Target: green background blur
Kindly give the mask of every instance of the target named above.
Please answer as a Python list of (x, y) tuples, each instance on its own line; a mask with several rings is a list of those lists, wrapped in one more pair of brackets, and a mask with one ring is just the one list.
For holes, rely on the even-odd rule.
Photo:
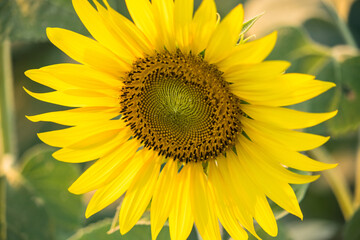
[[(129, 234), (123, 236), (117, 231), (110, 235), (105, 234), (110, 229), (119, 201), (89, 219), (84, 219), (85, 206), (92, 193), (81, 196), (72, 195), (66, 191), (70, 185), (88, 165), (60, 163), (51, 157), (52, 148), (42, 145), (35, 134), (63, 127), (49, 123), (33, 123), (26, 119), (25, 115), (32, 115), (65, 108), (35, 100), (25, 93), (23, 86), (35, 92), (43, 92), (50, 91), (46, 87), (36, 84), (24, 76), (24, 71), (53, 64), (72, 61), (48, 41), (45, 34), (46, 27), (61, 27), (89, 35), (81, 23), (72, 7), (70, 0), (0, 0), (0, 37), (9, 36), (12, 43), (12, 62), (13, 66), (17, 151), (17, 160), (7, 168), (8, 187), (7, 200), (8, 240), (58, 240), (67, 239), (71, 240), (150, 239), (150, 231), (147, 214), (142, 220)], [(265, 12), (246, 35), (256, 39), (275, 30), (279, 30), (279, 40), (274, 51), (267, 59), (279, 59), (291, 61), (293, 66), (287, 72), (301, 72), (316, 75), (317, 79), (336, 82), (338, 87), (308, 102), (293, 107), (297, 109), (313, 112), (324, 112), (339, 108), (339, 113), (332, 121), (305, 131), (332, 136), (326, 147), (334, 161), (339, 163), (337, 173), (343, 176), (350, 191), (354, 192), (355, 176), (355, 163), (358, 140), (357, 132), (360, 124), (360, 64), (359, 49), (354, 47), (346, 36), (349, 32), (356, 45), (360, 47), (360, 1), (343, 0), (328, 2), (317, 0), (249, 0), (245, 1), (227, 0), (217, 0), (218, 11), (222, 18), (237, 4), (243, 3), (245, 8), (245, 21)], [(304, 214), (304, 222), (292, 216), (286, 216), (279, 221), (280, 232), (278, 238), (272, 238), (263, 233), (264, 239), (322, 240), (329, 239), (360, 239), (360, 230), (356, 230), (360, 225), (359, 214), (352, 220), (345, 221), (336, 199), (324, 177), (309, 186), (305, 197), (300, 204)], [(129, 16), (123, 0), (110, 0), (110, 4), (125, 16)], [(169, 239), (168, 227), (165, 226), (158, 239)], [(199, 239), (194, 229), (189, 239)], [(225, 231), (222, 238), (229, 239)], [(200, 4), (200, 0), (195, 0), (196, 7)], [(307, 190), (305, 185), (301, 191)]]

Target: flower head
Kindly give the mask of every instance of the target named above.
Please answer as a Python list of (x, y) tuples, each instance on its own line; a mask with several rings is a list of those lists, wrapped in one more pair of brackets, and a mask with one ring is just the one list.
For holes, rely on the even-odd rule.
[(64, 111), (52, 112), (29, 117), (33, 121), (49, 121), (68, 126), (64, 129), (39, 134), (39, 138), (49, 145), (61, 148), (53, 156), (60, 161), (76, 163), (97, 160), (68, 188), (71, 193), (80, 194), (96, 190), (87, 208), (86, 215), (88, 217), (103, 209), (125, 193), (119, 216), (120, 231), (123, 235), (134, 226), (151, 202), (151, 222), (152, 238), (155, 239), (165, 222), (169, 220), (171, 239), (181, 239), (189, 237), (194, 221), (203, 239), (220, 239), (218, 220), (234, 239), (247, 239), (246, 230), (258, 238), (254, 228), (254, 220), (270, 235), (277, 236), (277, 223), (268, 202), (267, 197), (290, 213), (302, 218), (302, 214), (293, 190), (289, 184), (302, 184), (316, 180), (319, 176), (303, 175), (292, 172), (288, 168), (310, 171), (321, 171), (335, 166), (313, 160), (298, 152), (313, 149), (325, 143), (329, 138), (293, 130), (313, 126), (334, 116), (337, 112), (323, 113), (306, 113), (293, 110), (283, 107), (308, 100), (331, 88), (335, 84), (317, 80), (306, 74), (284, 73), (290, 64), (284, 61), (263, 61), (275, 46), (276, 32), (257, 40), (246, 43), (239, 41), (243, 19), (243, 8), (239, 4), (221, 22), (218, 17), (214, 0), (203, 0), (193, 16), (193, 0), (126, 0), (133, 22), (113, 10), (105, 0), (103, 5), (94, 0), (96, 9), (86, 0), (73, 0), (74, 7), (81, 20), (94, 39), (64, 29), (48, 28), (47, 34), (51, 42), (80, 64), (57, 64), (25, 72), (29, 78), (55, 90), (47, 93), (34, 93), (27, 90), (30, 95), (40, 100), (73, 108)]

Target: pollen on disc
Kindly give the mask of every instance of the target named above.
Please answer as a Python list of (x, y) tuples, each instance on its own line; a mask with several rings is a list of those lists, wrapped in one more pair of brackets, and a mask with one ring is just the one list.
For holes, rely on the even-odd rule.
[(237, 134), (241, 131), (240, 114), (240, 100), (229, 91), (228, 83), (223, 80), (222, 73), (216, 67), (205, 62), (200, 56), (184, 55), (179, 51), (175, 53), (165, 52), (139, 59), (133, 64), (133, 68), (127, 75), (124, 81), (124, 86), (121, 91), (121, 114), (134, 133), (134, 137), (140, 139), (146, 148), (156, 151), (161, 155), (186, 162), (193, 161), (202, 161), (213, 158), (222, 153), (233, 144)]

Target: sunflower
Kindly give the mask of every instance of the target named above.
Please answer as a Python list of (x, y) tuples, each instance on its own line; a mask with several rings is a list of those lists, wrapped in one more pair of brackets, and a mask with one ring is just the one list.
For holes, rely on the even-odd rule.
[(308, 100), (334, 87), (333, 83), (316, 80), (310, 75), (285, 72), (289, 65), (287, 61), (264, 61), (275, 45), (277, 33), (272, 33), (260, 39), (248, 42), (239, 40), (243, 26), (243, 6), (238, 4), (223, 20), (219, 20), (214, 0), (204, 0), (194, 14), (194, 0), (125, 0), (133, 22), (129, 20), (111, 8), (106, 0), (101, 4), (94, 0), (94, 6), (86, 0), (73, 0), (74, 7), (79, 17), (94, 39), (64, 29), (48, 28), (47, 35), (51, 42), (79, 64), (68, 63), (53, 65), (25, 72), (29, 78), (55, 90), (47, 93), (35, 93), (25, 90), (33, 97), (46, 102), (71, 107), (67, 110), (47, 113), (28, 117), (31, 121), (48, 121), (67, 126), (68, 128), (38, 134), (39, 138), (49, 145), (61, 148), (52, 155), (59, 161), (77, 163), (96, 160), (69, 188), (70, 193), (81, 194), (96, 190), (87, 207), (86, 217), (90, 217), (124, 195), (119, 215), (120, 232), (125, 235), (136, 223), (150, 205), (152, 239), (155, 239), (168, 218), (171, 239), (185, 239), (190, 235), (194, 222), (203, 239), (220, 239), (219, 221), (233, 239), (247, 239), (247, 231), (259, 239), (254, 227), (254, 221), (273, 237), (277, 235), (277, 223), (267, 198), (286, 210), (302, 219), (302, 214), (295, 194), (290, 184), (304, 184), (316, 180), (319, 175), (302, 175), (290, 170), (321, 171), (335, 166), (312, 160), (299, 152), (313, 149), (325, 143), (329, 138), (295, 130), (316, 125), (334, 116), (337, 112), (323, 113), (309, 113), (292, 110), (283, 107)]

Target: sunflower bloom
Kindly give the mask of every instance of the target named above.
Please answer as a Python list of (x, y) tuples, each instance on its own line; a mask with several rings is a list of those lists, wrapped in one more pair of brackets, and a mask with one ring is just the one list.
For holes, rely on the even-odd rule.
[(247, 239), (247, 231), (259, 239), (254, 228), (254, 220), (271, 236), (277, 236), (277, 223), (268, 202), (267, 197), (290, 213), (303, 218), (295, 193), (289, 184), (304, 184), (316, 180), (319, 175), (302, 175), (289, 170), (289, 168), (305, 171), (322, 171), (335, 166), (313, 160), (298, 152), (317, 148), (330, 138), (302, 132), (295, 130), (316, 125), (334, 116), (337, 112), (323, 113), (309, 113), (292, 110), (283, 107), (308, 100), (334, 87), (333, 83), (316, 80), (309, 74), (284, 73), (289, 66), (287, 61), (263, 61), (275, 46), (276, 32), (257, 40), (245, 43), (239, 41), (243, 20), (243, 5), (236, 6), (223, 20), (219, 21), (214, 0), (204, 0), (194, 14), (194, 0), (125, 0), (133, 21), (129, 20), (110, 7), (106, 0), (101, 4), (94, 0), (94, 7), (86, 0), (73, 0), (74, 7), (79, 17), (93, 38), (89, 38), (65, 29), (47, 28), (47, 36), (54, 45), (80, 64), (59, 64), (27, 71), (26, 76), (55, 90), (47, 93), (36, 93), (26, 90), (31, 96), (42, 101), (69, 107), (69, 110), (46, 113), (28, 117), (32, 121), (49, 121), (70, 127), (61, 130), (39, 133), (39, 138), (46, 144), (60, 148), (53, 156), (60, 161), (78, 163), (97, 160), (68, 188), (71, 193), (80, 194), (96, 190), (87, 207), (86, 217), (90, 217), (124, 195), (119, 217), (120, 233), (125, 234), (135, 225), (150, 204), (152, 240), (156, 238), (165, 223), (169, 222), (171, 240), (184, 240), (190, 235), (194, 222), (204, 240), (220, 239), (219, 221), (234, 240)]

